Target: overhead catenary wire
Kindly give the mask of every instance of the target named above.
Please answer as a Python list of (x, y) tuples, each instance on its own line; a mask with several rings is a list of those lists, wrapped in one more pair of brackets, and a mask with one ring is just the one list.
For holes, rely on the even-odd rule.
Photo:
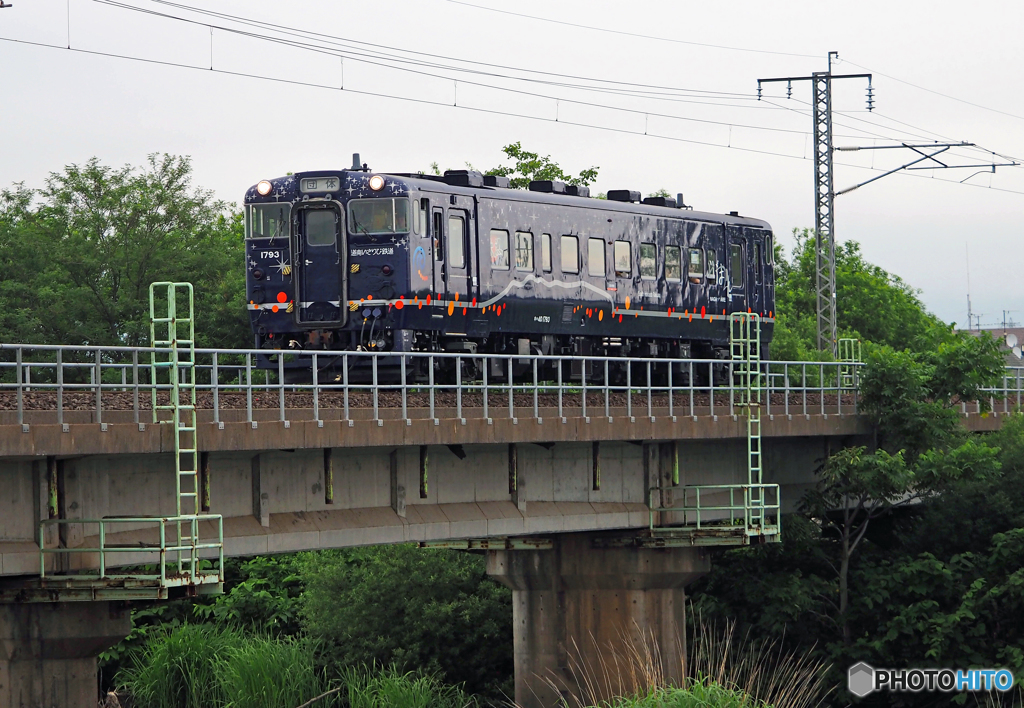
[(818, 58), (820, 55), (814, 55), (723, 45), (690, 41), (611, 29), (552, 19), (496, 8), (482, 6), (459, 0), (446, 0), (453, 4), (469, 7), (478, 10), (497, 13), (524, 18), (536, 21), (625, 36), (644, 39), (720, 50), (806, 58)]
[[(42, 48), (69, 51), (92, 56), (125, 60), (154, 65), (216, 73), (224, 75), (286, 84), (309, 88), (396, 100), (438, 107), (552, 123), (556, 123), (555, 118), (464, 105), (453, 106), (450, 102), (429, 100), (385, 93), (332, 86), (297, 80), (245, 72), (227, 70), (177, 62), (71, 47), (6, 37), (0, 37), (0, 41)], [(805, 161), (809, 159), (804, 156), (773, 151), (648, 132), (646, 136), (643, 132), (588, 123), (558, 119), (558, 124), (607, 132), (739, 151), (754, 154)], [(967, 183), (962, 183), (966, 186), (1013, 194), (1024, 195), (1024, 191)], [(958, 184), (960, 182), (911, 173), (898, 173), (902, 176)], [(859, 165), (837, 162), (836, 164), (852, 168), (877, 172), (882, 171)]]
[[(385, 52), (392, 52), (430, 58), (432, 62), (419, 61), (419, 65), (448, 68), (452, 70), (469, 71), (465, 69), (436, 63), (436, 61), (446, 61), (544, 76), (590, 82), (610, 86), (619, 86), (621, 91), (628, 91), (633, 94), (659, 92), (666, 95), (677, 95), (740, 101), (755, 101), (756, 97), (751, 92), (729, 92), (628, 82), (517, 67), (412, 50), (347, 38), (215, 11), (166, 0), (149, 0), (153, 3), (268, 30), (288, 36), (315, 38), (336, 46), (347, 47), (351, 44), (369, 48), (374, 54), (364, 55), (400, 61), (413, 62), (409, 59), (390, 57)], [(98, 3), (195, 23), (195, 21), (161, 13), (115, 0), (92, 0)], [(561, 82), (551, 82), (552, 85), (569, 86), (585, 89), (595, 88)], [(535, 79), (526, 79), (522, 77), (502, 77), (539, 83), (545, 82)], [(483, 75), (500, 76), (492, 73), (480, 71)], [(652, 92), (640, 91), (636, 89), (651, 89)]]
[[(474, 71), (433, 62), (422, 62), (393, 57), (379, 52), (350, 54), (350, 58), (372, 65), (406, 71), (445, 80), (455, 80), (450, 77), (393, 66), (389, 63), (383, 64), (368, 60), (372, 58), (387, 62), (396, 62), (442, 69), (448, 71), (469, 72), (486, 76), (586, 91), (628, 95), (634, 97), (705, 104), (709, 102), (695, 101), (690, 98), (670, 98), (662, 94), (676, 95), (679, 91), (696, 92), (700, 90), (649, 85), (636, 85), (644, 91), (621, 87), (633, 85), (621, 82), (545, 72), (461, 59), (374, 44), (267, 22), (209, 10), (167, 0), (150, 0), (155, 3), (211, 17), (215, 17), (302, 38), (317, 37), (329, 38), (337, 46), (355, 44), (458, 62), (494, 67), (527, 74), (537, 73), (547, 76), (561, 76), (580, 80), (617, 85), (612, 89), (498, 74), (491, 72)], [(645, 116), (645, 122), (650, 115), (658, 117), (681, 120), (689, 120), (728, 127), (730, 133), (733, 126), (751, 129), (793, 133), (806, 135), (807, 131), (740, 124), (733, 122), (717, 121), (644, 111), (579, 101), (530, 92), (521, 94), (558, 101), (564, 100), (590, 106)], [(305, 50), (335, 55), (335, 51), (316, 44), (312, 44), (247, 32), (234, 28), (216, 27), (244, 36), (300, 48)], [(213, 27), (207, 23), (139, 7), (115, 0), (92, 0), (97, 3), (206, 27)], [(750, 101), (754, 100), (754, 95), (729, 92), (709, 92), (715, 95)], [(853, 126), (843, 126), (873, 137), (894, 140), (898, 138), (864, 130)], [(519, 90), (490, 84), (474, 83), (494, 90), (515, 92)], [(786, 110), (794, 109), (767, 102), (772, 108)], [(856, 138), (861, 136), (839, 134), (835, 137)], [(655, 94), (645, 89), (660, 89)]]
[(983, 110), (1013, 118), (1020, 120), (1024, 120), (1024, 116), (993, 108), (925, 87), (897, 77), (870, 69), (845, 58), (843, 61), (857, 67), (885, 77), (889, 79), (916, 89)]
[[(773, 127), (722, 121), (641, 110), (562, 97), (520, 89), (498, 86), (477, 81), (458, 80), (468, 85), (554, 101), (559, 101), (592, 108), (599, 108), (638, 116), (651, 116), (668, 119), (731, 127), (801, 135), (806, 134), (806, 130)], [(308, 51), (334, 56), (338, 56), (338, 52), (318, 45), (307, 44), (250, 32), (229, 27), (220, 26), (145, 9), (112, 0), (93, 0), (98, 3), (145, 13), (204, 27), (212, 27), (221, 31), (289, 46), (296, 46)], [(446, 80), (455, 80), (451, 77), (401, 66), (395, 66), (366, 58), (345, 54), (346, 57), (359, 62), (428, 77)]]

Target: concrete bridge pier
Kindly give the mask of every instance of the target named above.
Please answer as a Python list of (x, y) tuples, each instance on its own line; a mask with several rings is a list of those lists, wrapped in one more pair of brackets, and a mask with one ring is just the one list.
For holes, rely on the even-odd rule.
[(551, 708), (564, 699), (571, 704), (588, 705), (641, 687), (656, 676), (665, 682), (679, 685), (683, 681), (686, 656), (685, 633), (685, 587), (710, 569), (709, 558), (701, 548), (644, 548), (627, 545), (632, 538), (598, 533), (556, 534), (551, 550), (489, 550), (487, 573), (513, 590), (513, 607), (516, 703), (523, 708)]
[(127, 636), (131, 628), (130, 613), (122, 602), (85, 602), (0, 604), (0, 706), (16, 708), (94, 708), (97, 704), (97, 655)]

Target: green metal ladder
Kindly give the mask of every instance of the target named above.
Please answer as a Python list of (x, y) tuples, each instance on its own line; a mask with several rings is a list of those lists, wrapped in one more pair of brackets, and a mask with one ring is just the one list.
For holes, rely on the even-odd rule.
[(733, 405), (743, 409), (747, 422), (748, 501), (750, 506), (749, 524), (763, 529), (765, 525), (765, 489), (763, 485), (761, 422), (761, 409), (763, 385), (760, 351), (760, 327), (761, 319), (758, 314), (737, 312), (730, 315), (730, 345), (733, 370)]
[(840, 338), (838, 344), (839, 360), (841, 364), (839, 368), (839, 386), (841, 390), (849, 390), (856, 389), (858, 385), (858, 365), (862, 360), (861, 344), (860, 340), (852, 338)]
[[(187, 552), (183, 548), (198, 545), (198, 518), (200, 511), (200, 494), (196, 404), (196, 376), (194, 294), (192, 283), (155, 282), (150, 285), (150, 337), (152, 350), (150, 367), (151, 399), (154, 423), (172, 423), (174, 427), (175, 452), (176, 544), (178, 548), (175, 556), (180, 574), (185, 577), (196, 578), (196, 554)], [(167, 371), (169, 400), (166, 405), (158, 401), (158, 379), (160, 371)], [(167, 316), (157, 316), (157, 299), (160, 294), (166, 296)], [(179, 298), (187, 300), (187, 314), (178, 312)]]

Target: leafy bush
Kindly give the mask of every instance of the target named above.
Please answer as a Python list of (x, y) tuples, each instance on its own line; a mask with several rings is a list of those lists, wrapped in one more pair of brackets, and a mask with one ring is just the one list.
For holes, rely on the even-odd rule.
[(511, 592), (487, 577), (482, 556), (443, 550), (426, 550), (404, 545), (357, 549), (318, 556), (320, 567), (310, 570), (301, 614), (306, 632), (324, 642), (326, 655), (340, 667), (369, 665), (396, 666), (401, 670), (417, 669), (437, 675), (445, 681), (465, 685), (467, 691), (497, 696), (511, 689), (512, 661)]

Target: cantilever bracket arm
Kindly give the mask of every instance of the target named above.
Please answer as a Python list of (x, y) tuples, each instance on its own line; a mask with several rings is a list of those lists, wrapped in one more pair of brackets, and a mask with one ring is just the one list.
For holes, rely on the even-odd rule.
[[(860, 183), (846, 189), (835, 192), (836, 196), (851, 192), (861, 187), (887, 176), (902, 170), (907, 169), (916, 164), (933, 158), (938, 155), (949, 150), (951, 146), (946, 146), (930, 154), (923, 155), (921, 158), (917, 159)], [(941, 162), (939, 164), (945, 167)]]
[[(909, 170), (973, 168), (983, 167), (988, 171), (995, 172), (995, 168), (1001, 166), (1019, 166), (1018, 162), (953, 165), (937, 160), (936, 156), (954, 147), (975, 147), (974, 143), (962, 142), (956, 143), (935, 143), (919, 145), (904, 143), (897, 145), (860, 146), (838, 147), (834, 150), (841, 152), (851, 152), (863, 150), (909, 149), (923, 156), (922, 157), (853, 186), (835, 193), (836, 196), (853, 191), (865, 185), (904, 169)], [(913, 166), (928, 160), (934, 161), (935, 165)], [(927, 155), (925, 150), (935, 150)]]

